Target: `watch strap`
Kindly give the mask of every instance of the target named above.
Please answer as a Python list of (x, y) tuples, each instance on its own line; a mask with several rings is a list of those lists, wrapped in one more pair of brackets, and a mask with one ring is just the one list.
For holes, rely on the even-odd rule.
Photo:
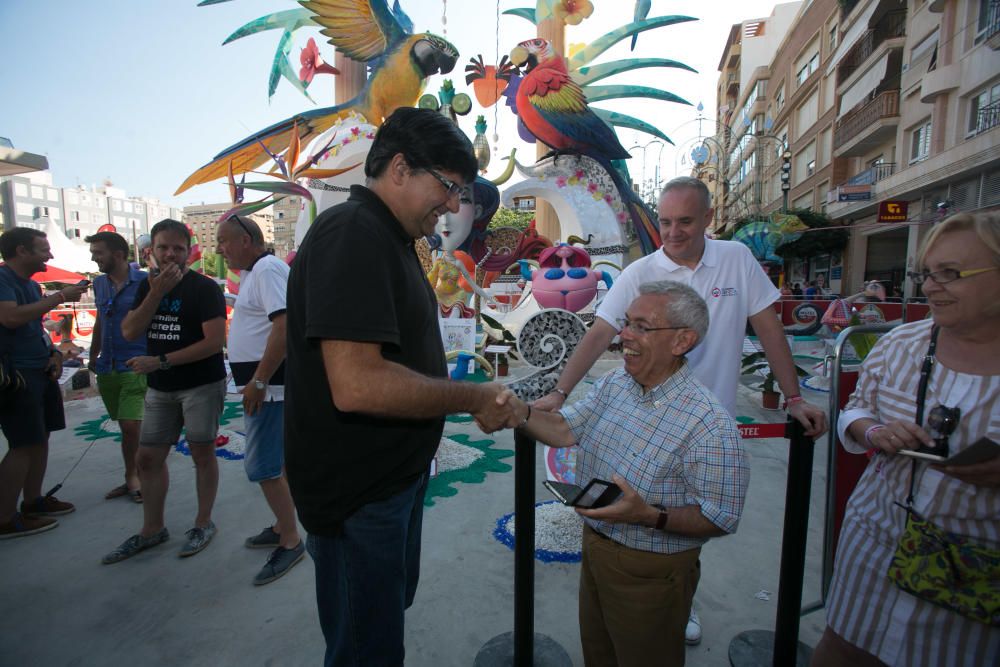
[(661, 531), (665, 530), (669, 515), (669, 513), (664, 507), (656, 505), (658, 506), (654, 506), (659, 512), (655, 526), (654, 526), (656, 530)]

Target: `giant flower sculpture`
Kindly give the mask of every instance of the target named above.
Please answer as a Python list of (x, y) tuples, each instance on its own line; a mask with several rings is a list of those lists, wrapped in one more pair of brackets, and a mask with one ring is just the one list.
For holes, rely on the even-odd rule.
[(308, 86), (316, 74), (330, 74), (337, 75), (341, 72), (336, 68), (323, 61), (314, 38), (310, 38), (307, 43), (306, 47), (302, 49), (300, 56), (300, 62), (301, 66), (299, 77), (303, 84)]
[(552, 12), (557, 19), (568, 25), (578, 25), (585, 19), (590, 17), (594, 10), (593, 3), (589, 0), (557, 0), (552, 7)]

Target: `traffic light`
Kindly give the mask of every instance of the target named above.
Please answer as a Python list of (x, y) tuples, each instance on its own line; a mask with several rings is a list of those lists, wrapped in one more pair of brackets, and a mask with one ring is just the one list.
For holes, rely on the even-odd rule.
[(782, 155), (783, 162), (781, 168), (781, 172), (780, 176), (781, 182), (781, 190), (786, 193), (790, 190), (791, 151), (786, 150)]

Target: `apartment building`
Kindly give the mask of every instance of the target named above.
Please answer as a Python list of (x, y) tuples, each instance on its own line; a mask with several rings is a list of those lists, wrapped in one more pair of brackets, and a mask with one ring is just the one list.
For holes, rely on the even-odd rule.
[(843, 11), (844, 39), (831, 66), (836, 70), (840, 102), (834, 142), (838, 177), (828, 195), (827, 214), (851, 228), (849, 279), (852, 289), (870, 278), (902, 285), (906, 296), (918, 295), (904, 275), (912, 267), (919, 244), (933, 222), (950, 213), (1000, 207), (1000, 52), (1000, 0), (910, 0), (906, 2), (870, 0), (847, 3)]
[(774, 165), (773, 156), (782, 154), (787, 139), (781, 140), (772, 130), (774, 121), (765, 114), (771, 77), (771, 66), (785, 37), (793, 26), (802, 6), (802, 1), (776, 5), (769, 17), (747, 20), (732, 26), (719, 65), (720, 76), (717, 87), (716, 132), (691, 154), (695, 165), (693, 174), (705, 181), (713, 195), (715, 215), (710, 232), (724, 232), (736, 221), (761, 214), (768, 202), (762, 187), (764, 177)]
[(52, 175), (50, 171), (35, 171), (28, 173), (22, 173), (5, 177), (0, 184), (0, 208), (3, 212), (4, 229), (20, 226), (44, 230), (46, 225), (45, 217), (52, 220), (63, 229), (63, 200), (61, 190), (53, 184)]
[[(753, 63), (746, 78), (746, 44), (756, 22), (734, 25), (720, 62), (717, 144), (726, 148), (719, 178), (713, 184), (717, 205), (714, 231), (722, 231), (738, 220), (789, 208), (819, 210), (850, 230), (848, 247), (789, 261), (784, 268), (786, 280), (810, 280), (823, 275), (834, 292), (851, 293), (871, 278), (902, 287), (907, 296), (917, 295), (904, 277), (930, 224), (951, 212), (1000, 207), (1000, 0), (815, 0), (802, 4), (769, 63)], [(781, 178), (782, 155), (790, 159), (789, 189), (783, 193)]]
[(295, 231), (296, 223), (303, 208), (309, 202), (298, 196), (286, 196), (273, 205), (273, 244), (276, 257), (284, 260), (291, 251), (295, 249)]
[[(203, 204), (184, 207), (181, 220), (190, 227), (196, 238), (202, 252), (217, 253), (217, 230), (220, 217), (232, 208), (232, 204), (227, 202), (215, 204)], [(249, 215), (260, 227), (264, 237), (265, 245), (274, 249), (274, 217), (270, 207)]]

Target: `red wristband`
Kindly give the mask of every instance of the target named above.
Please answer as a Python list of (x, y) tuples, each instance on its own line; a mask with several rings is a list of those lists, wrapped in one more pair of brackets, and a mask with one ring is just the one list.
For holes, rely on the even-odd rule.
[(786, 397), (786, 398), (783, 404), (783, 409), (787, 410), (789, 406), (804, 401), (800, 394), (795, 396)]

